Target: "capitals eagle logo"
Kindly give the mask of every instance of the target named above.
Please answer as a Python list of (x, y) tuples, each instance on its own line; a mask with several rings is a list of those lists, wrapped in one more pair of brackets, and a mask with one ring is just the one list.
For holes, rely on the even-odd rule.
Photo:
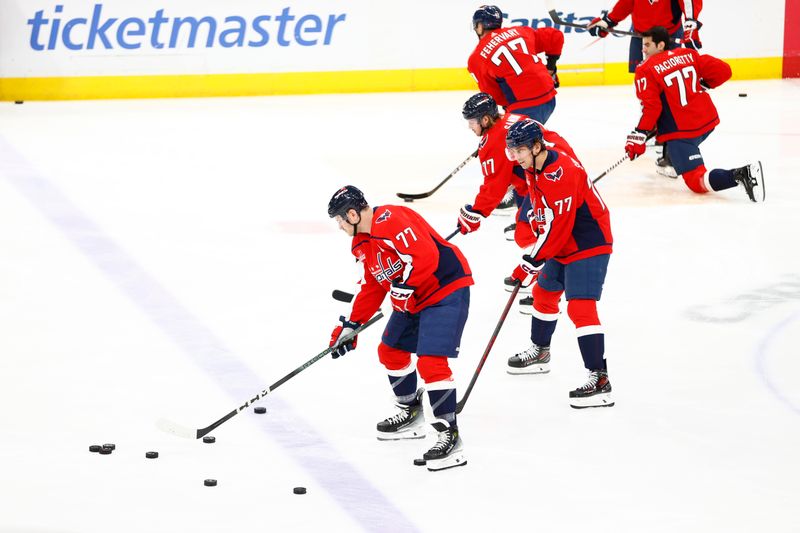
[(544, 172), (544, 174), (545, 178), (554, 182), (556, 182), (560, 180), (563, 175), (563, 169), (564, 168), (560, 167), (558, 169), (553, 172), (547, 173), (549, 172)]

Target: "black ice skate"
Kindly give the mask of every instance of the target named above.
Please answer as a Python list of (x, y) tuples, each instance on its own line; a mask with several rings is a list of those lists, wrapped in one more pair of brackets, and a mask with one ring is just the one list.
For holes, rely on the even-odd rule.
[(513, 223), (508, 226), (504, 228), (504, 235), (506, 240), (509, 241), (514, 241), (514, 236), (516, 227), (516, 223)]
[(611, 396), (612, 387), (609, 380), (607, 371), (603, 370), (592, 370), (589, 374), (589, 378), (587, 383), (569, 393), (571, 407), (578, 409), (592, 407), (610, 407), (615, 404)]
[[(511, 276), (504, 278), (504, 287), (507, 292), (512, 292), (517, 282)], [(531, 293), (532, 285), (527, 286), (529, 287), (520, 287), (518, 293)]]
[(762, 166), (760, 161), (756, 161), (758, 162), (742, 167), (733, 170), (734, 178), (738, 183), (742, 184), (750, 200), (754, 202), (764, 201), (765, 197), (765, 191)]
[(550, 346), (540, 346), (534, 343), (528, 349), (509, 358), (507, 370), (508, 374), (540, 374), (549, 372), (550, 350)]
[(518, 300), (519, 308), (519, 312), (524, 315), (533, 315), (533, 296), (528, 296)]
[(377, 440), (393, 440), (414, 439), (425, 438), (425, 433), (423, 409), (420, 399), (424, 389), (419, 389), (416, 394), (415, 401), (411, 404), (407, 404), (397, 403), (398, 413), (382, 421), (377, 424)]
[(428, 470), (433, 471), (442, 470), (458, 466), (463, 466), (467, 464), (463, 451), (463, 444), (457, 426), (452, 426), (446, 421), (442, 419), (437, 419), (431, 426), (438, 432), (437, 441), (428, 451), (424, 453), (423, 458), (426, 461)]
[(679, 176), (676, 171), (672, 165), (671, 161), (668, 156), (663, 157), (659, 157), (656, 162), (656, 171), (658, 174), (669, 178), (675, 179)]
[(514, 197), (514, 190), (513, 186), (509, 186), (508, 190), (501, 201), (492, 213), (492, 215), (501, 216), (509, 216), (515, 212), (517, 207)]

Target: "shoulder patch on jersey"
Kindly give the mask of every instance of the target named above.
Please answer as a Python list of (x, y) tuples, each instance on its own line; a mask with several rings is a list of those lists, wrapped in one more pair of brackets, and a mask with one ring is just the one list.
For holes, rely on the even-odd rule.
[(391, 215), (391, 211), (387, 209), (380, 216), (376, 218), (375, 223), (375, 224), (379, 224), (389, 219)]
[(558, 169), (552, 172), (545, 172), (543, 173), (546, 179), (556, 182), (563, 176), (563, 169), (564, 168), (560, 167)]

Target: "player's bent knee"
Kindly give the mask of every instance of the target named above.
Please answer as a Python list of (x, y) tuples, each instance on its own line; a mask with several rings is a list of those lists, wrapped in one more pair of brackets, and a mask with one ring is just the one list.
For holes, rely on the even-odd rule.
[(409, 366), (411, 362), (410, 352), (391, 347), (381, 342), (378, 347), (379, 360), (387, 370), (400, 370)]
[(443, 381), (452, 379), (452, 372), (449, 366), (447, 357), (443, 356), (420, 355), (418, 358), (417, 369), (425, 383), (431, 383), (439, 381)]
[(703, 194), (709, 192), (709, 190), (706, 185), (705, 180), (706, 168), (702, 165), (698, 167), (682, 174), (682, 177), (689, 189), (696, 193)]
[(545, 314), (557, 314), (559, 311), (559, 304), (562, 292), (546, 291), (538, 283), (533, 286), (532, 293), (534, 304), (534, 309)]
[(600, 325), (600, 323), (597, 311), (596, 301), (589, 299), (573, 299), (568, 302), (567, 311), (570, 318), (577, 328), (596, 325)]

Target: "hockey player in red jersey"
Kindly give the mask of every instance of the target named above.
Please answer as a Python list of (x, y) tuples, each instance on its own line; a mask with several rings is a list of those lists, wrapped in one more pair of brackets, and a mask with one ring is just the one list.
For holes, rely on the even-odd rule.
[(575, 408), (614, 406), (604, 351), (604, 333), (598, 317), (596, 303), (600, 298), (613, 243), (608, 209), (578, 160), (565, 152), (546, 146), (539, 126), (534, 120), (526, 119), (512, 125), (507, 134), (507, 146), (514, 159), (525, 169), (533, 211), (532, 223), (538, 237), (531, 251), (524, 255), (511, 277), (523, 287), (537, 282), (533, 289), (533, 314), (531, 328), (532, 346), (508, 359), (508, 372), (512, 374), (549, 373), (550, 344), (559, 314), (559, 304), (562, 294), (566, 295), (568, 315), (576, 326), (580, 351), (589, 376), (587, 383), (569, 393), (570, 405)]
[[(663, 26), (671, 36), (668, 44), (670, 48), (675, 47), (682, 43), (689, 47), (698, 49), (702, 47), (698, 32), (703, 25), (697, 20), (702, 9), (702, 0), (618, 0), (610, 12), (592, 20), (587, 27), (592, 36), (607, 37), (609, 28), (613, 28), (630, 14), (634, 30), (640, 34), (655, 26)], [(629, 54), (629, 72), (633, 73), (636, 67), (643, 59), (641, 37), (633, 36), (630, 43)]]
[[(502, 12), (497, 6), (483, 5), (473, 14), (473, 28), (479, 39), (478, 44), (468, 59), (468, 70), (478, 84), (480, 91), (490, 94), (498, 104), (503, 106), (507, 111), (528, 116), (544, 124), (555, 109), (555, 98), (558, 81), (556, 63), (563, 51), (564, 33), (552, 28), (533, 29), (525, 26), (502, 28)], [(539, 53), (545, 53), (547, 58), (546, 64), (539, 57)]]
[[(341, 345), (338, 340), (352, 332), (377, 312), (388, 293), (394, 310), (384, 331), (378, 350), (379, 359), (386, 369), (397, 400), (398, 413), (377, 424), (377, 439), (382, 440), (425, 438), (421, 388), (417, 391), (417, 372), (423, 378), (435, 419), (431, 424), (438, 433), (438, 441), (423, 455), (429, 470), (440, 470), (466, 464), (456, 418), (456, 387), (447, 359), (458, 355), (461, 337), (468, 314), (472, 276), (468, 263), (458, 248), (444, 239), (416, 212), (406, 207), (393, 205), (370, 207), (359, 189), (348, 185), (337, 191), (329, 202), (328, 213), (352, 239), (352, 253), (363, 266), (364, 277), (348, 318), (340, 317), (341, 324), (333, 330), (330, 345), (336, 347), (332, 357), (337, 358), (357, 346), (357, 337)], [(416, 365), (411, 356), (412, 352), (417, 354)]]
[(645, 153), (646, 132), (657, 128), (657, 141), (665, 143), (665, 149), (677, 173), (681, 175), (687, 186), (696, 193), (725, 190), (741, 184), (752, 202), (763, 200), (765, 195), (761, 162), (730, 170), (716, 169), (707, 174), (699, 146), (720, 122), (716, 109), (707, 90), (721, 85), (731, 77), (731, 69), (724, 61), (686, 48), (666, 50), (667, 30), (662, 27), (656, 27), (643, 33), (643, 52), (646, 58), (636, 70), (635, 83), (636, 93), (642, 105), (642, 115), (635, 129), (628, 136), (625, 149), (631, 160)]

